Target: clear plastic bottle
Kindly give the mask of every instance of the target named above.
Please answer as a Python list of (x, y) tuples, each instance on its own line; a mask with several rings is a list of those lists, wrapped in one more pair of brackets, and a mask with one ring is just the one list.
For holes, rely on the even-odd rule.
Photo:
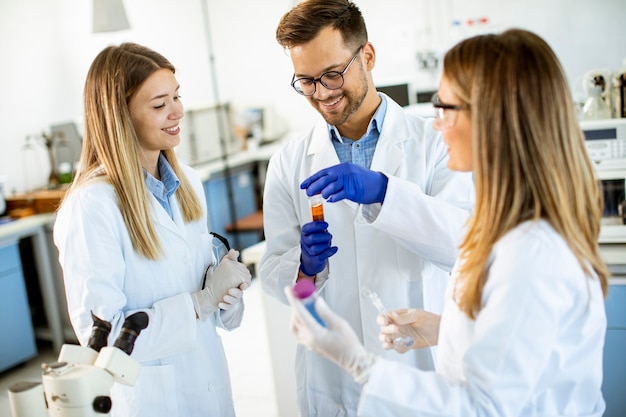
[(316, 297), (314, 294), (315, 290), (315, 286), (314, 282), (310, 279), (304, 279), (304, 278), (297, 281), (293, 288), (293, 293), (295, 297), (301, 300), (304, 305), (310, 313), (321, 326), (327, 327), (325, 323), (319, 316), (315, 309), (315, 301)]
[(592, 120), (611, 119), (611, 109), (604, 100), (602, 96), (602, 90), (600, 86), (596, 86), (591, 88), (589, 92), (589, 97), (586, 101), (583, 107), (582, 115), (584, 120)]

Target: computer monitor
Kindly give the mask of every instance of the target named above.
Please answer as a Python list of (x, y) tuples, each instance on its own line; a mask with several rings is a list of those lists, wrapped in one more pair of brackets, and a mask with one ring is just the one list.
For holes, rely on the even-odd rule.
[(427, 90), (423, 91), (418, 91), (416, 94), (416, 102), (419, 103), (426, 103), (430, 104), (433, 94), (437, 91), (435, 90)]
[(395, 101), (402, 107), (408, 106), (410, 104), (409, 97), (409, 87), (407, 83), (400, 84), (381, 86), (376, 87), (377, 91), (384, 93), (390, 97)]
[(185, 116), (181, 121), (181, 142), (177, 149), (178, 156), (187, 164), (196, 165), (217, 160), (240, 150), (242, 145), (235, 135), (232, 125), (230, 104), (226, 103), (209, 107), (190, 110), (185, 111)]

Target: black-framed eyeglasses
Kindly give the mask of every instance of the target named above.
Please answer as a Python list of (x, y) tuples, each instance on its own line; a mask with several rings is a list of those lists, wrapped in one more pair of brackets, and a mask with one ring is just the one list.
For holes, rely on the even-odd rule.
[[(443, 103), (439, 100), (438, 93), (439, 92), (435, 92), (431, 98), (431, 102), (436, 111), (436, 122), (443, 128), (448, 128), (454, 126), (456, 119), (458, 111), (469, 109), (469, 105), (458, 105)], [(446, 113), (447, 110), (451, 112)]]
[(324, 73), (318, 78), (304, 77), (295, 79), (295, 74), (293, 75), (291, 85), (299, 94), (307, 96), (315, 95), (317, 82), (320, 82), (326, 89), (333, 90), (341, 88), (344, 83), (344, 75), (352, 64), (356, 59), (362, 49), (363, 45), (358, 48), (358, 49), (352, 58), (343, 70), (344, 71), (329, 71)]

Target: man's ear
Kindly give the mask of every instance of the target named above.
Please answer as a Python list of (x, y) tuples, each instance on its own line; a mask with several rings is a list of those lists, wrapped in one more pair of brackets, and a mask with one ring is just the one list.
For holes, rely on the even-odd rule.
[(369, 42), (367, 42), (363, 47), (363, 54), (365, 62), (365, 67), (367, 71), (372, 71), (375, 65), (376, 56), (374, 46)]

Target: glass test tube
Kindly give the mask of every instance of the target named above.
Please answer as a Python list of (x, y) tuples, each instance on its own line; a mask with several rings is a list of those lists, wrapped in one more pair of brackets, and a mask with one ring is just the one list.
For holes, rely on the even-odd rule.
[[(373, 291), (369, 290), (364, 290), (362, 294), (364, 297), (369, 299), (380, 314), (387, 315), (388, 311), (384, 306), (377, 293)], [(410, 336), (405, 336), (401, 337), (398, 337), (393, 340), (394, 345), (409, 347), (414, 344), (414, 339)]]
[(311, 196), (309, 200), (311, 209), (312, 221), (324, 221), (324, 214), (323, 199), (320, 193), (315, 195)]

